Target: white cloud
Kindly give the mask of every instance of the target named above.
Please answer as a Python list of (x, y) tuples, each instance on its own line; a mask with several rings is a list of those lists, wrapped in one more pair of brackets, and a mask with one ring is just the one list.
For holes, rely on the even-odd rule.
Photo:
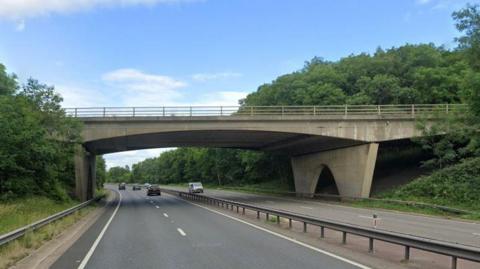
[(418, 0), (416, 2), (419, 4), (423, 4), (421, 5), (426, 4), (427, 4), (433, 0)]
[(54, 89), (62, 96), (64, 100), (62, 106), (66, 108), (73, 107), (92, 107), (107, 106), (110, 101), (102, 92), (76, 86), (57, 84)]
[(102, 76), (102, 80), (109, 84), (111, 86), (120, 89), (120, 97), (122, 100), (123, 105), (132, 106), (157, 106), (170, 105), (174, 104), (177, 100), (183, 96), (178, 90), (187, 86), (187, 83), (164, 75), (149, 74), (135, 69), (119, 69), (107, 73)]
[(136, 150), (132, 151), (118, 152), (120, 153), (105, 154), (104, 156), (106, 163), (107, 169), (116, 166), (123, 166), (127, 165), (130, 167), (135, 163), (137, 163), (145, 159), (159, 156), (163, 152), (173, 149), (171, 148), (158, 148), (156, 149)]
[(52, 14), (66, 14), (101, 7), (122, 7), (143, 5), (146, 6), (152, 6), (158, 4), (180, 3), (187, 2), (197, 2), (194, 0), (0, 0), (0, 18), (5, 18), (15, 20), (35, 17), (40, 16), (44, 16)]
[(243, 75), (244, 74), (233, 72), (223, 72), (219, 73), (199, 73), (192, 75), (192, 79), (201, 82), (203, 82), (211, 80), (226, 79), (242, 77)]
[(220, 92), (216, 92), (203, 95), (203, 96), (199, 99), (203, 101), (198, 101), (192, 104), (192, 105), (203, 106), (239, 106), (238, 101), (241, 99), (245, 98), (249, 92), (233, 91), (218, 91)]
[(15, 30), (19, 32), (23, 31), (25, 29), (26, 23), (25, 25), (25, 20), (22, 20), (18, 21), (15, 27)]

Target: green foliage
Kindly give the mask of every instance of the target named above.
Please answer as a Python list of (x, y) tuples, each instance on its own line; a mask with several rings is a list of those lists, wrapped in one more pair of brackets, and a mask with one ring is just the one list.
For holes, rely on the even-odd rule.
[(131, 182), (131, 172), (129, 167), (127, 166), (123, 167), (119, 167), (118, 166), (110, 168), (106, 174), (106, 181), (109, 182), (124, 182), (128, 183)]
[(468, 3), (466, 7), (452, 14), (453, 17), (456, 22), (455, 27), (461, 32), (465, 34), (456, 39), (459, 44), (459, 48), (465, 51), (468, 56), (467, 58), (472, 66), (477, 70), (480, 70), (480, 5), (478, 4), (472, 5)]
[[(144, 182), (165, 184), (180, 183), (192, 181), (201, 181), (206, 184), (227, 185), (255, 184), (275, 179), (286, 184), (291, 184), (292, 178), (290, 169), (289, 158), (283, 155), (264, 153), (260, 152), (230, 149), (194, 148), (181, 148), (175, 150), (164, 152), (159, 157), (147, 159), (132, 166), (132, 173), (131, 181), (136, 182)], [(109, 173), (119, 170), (120, 168), (110, 168)]]
[(106, 166), (105, 159), (104, 160), (103, 156), (96, 156), (96, 181), (97, 189), (102, 189), (103, 187), (103, 185), (106, 181), (106, 174), (107, 174), (106, 170)]
[(33, 194), (40, 195), (46, 195), (58, 200), (68, 200), (67, 194), (74, 188), (74, 175), (73, 160), (74, 144), (80, 142), (80, 124), (71, 118), (67, 118), (60, 106), (61, 97), (54, 92), (54, 88), (40, 83), (30, 78), (27, 83), (20, 88), (20, 92), (16, 95), (4, 95), (0, 96), (0, 145), (0, 199), (6, 199)]
[(6, 73), (6, 69), (4, 65), (0, 64), (0, 96), (5, 95), (13, 95), (17, 88), (16, 76), (14, 75), (10, 75)]
[(428, 176), (423, 177), (386, 194), (380, 196), (383, 198), (425, 202), (439, 205), (452, 206), (469, 209), (480, 210), (480, 158), (473, 158), (465, 160), (460, 163), (437, 171)]
[(465, 86), (462, 82), (470, 68), (460, 51), (450, 51), (432, 44), (408, 45), (386, 50), (379, 49), (372, 55), (366, 54), (352, 55), (335, 62), (324, 61), (320, 58), (314, 58), (305, 64), (303, 69), (293, 73), (281, 76), (271, 83), (260, 86), (257, 91), (250, 94), (240, 103), (244, 105), (327, 105), (358, 104), (368, 104), (457, 103), (461, 101), (461, 94)]

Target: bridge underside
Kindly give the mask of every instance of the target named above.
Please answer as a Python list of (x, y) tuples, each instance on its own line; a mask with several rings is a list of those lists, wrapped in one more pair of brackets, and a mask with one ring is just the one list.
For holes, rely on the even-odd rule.
[(296, 191), (303, 194), (313, 194), (323, 168), (328, 167), (332, 173), (340, 194), (344, 196), (359, 197), (369, 197), (378, 148), (378, 144), (348, 139), (316, 135), (281, 132), (242, 130), (191, 130), (187, 131), (176, 131), (118, 136), (85, 142), (82, 148), (78, 150), (75, 160), (76, 168), (77, 194), (83, 201), (92, 197), (95, 189), (95, 155), (132, 150), (167, 147), (200, 147), (233, 148), (275, 152), (281, 152), (291, 156), (291, 163), (294, 176)]
[(86, 150), (94, 154), (105, 154), (123, 151), (153, 148), (176, 147), (207, 147), (247, 149), (263, 151), (280, 151), (292, 156), (302, 155), (339, 148), (347, 147), (365, 143), (358, 141), (324, 136), (301, 134), (276, 132), (258, 131), (247, 131), (214, 130), (210, 131), (180, 131), (123, 136), (97, 140), (85, 143)]

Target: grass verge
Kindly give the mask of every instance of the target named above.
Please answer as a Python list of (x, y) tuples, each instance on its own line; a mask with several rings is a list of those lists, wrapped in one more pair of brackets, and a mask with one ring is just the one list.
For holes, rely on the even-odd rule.
[(58, 202), (45, 197), (35, 196), (36, 197), (22, 198), (0, 203), (0, 235), (24, 226), (44, 218), (69, 208), (79, 203), (80, 202), (72, 200), (64, 202)]
[(43, 244), (61, 233), (66, 229), (75, 223), (94, 209), (96, 205), (90, 205), (68, 216), (51, 223), (41, 228), (34, 231), (28, 231), (25, 235), (20, 238), (0, 247), (0, 269), (9, 268), (17, 262), (27, 256), (32, 252)]

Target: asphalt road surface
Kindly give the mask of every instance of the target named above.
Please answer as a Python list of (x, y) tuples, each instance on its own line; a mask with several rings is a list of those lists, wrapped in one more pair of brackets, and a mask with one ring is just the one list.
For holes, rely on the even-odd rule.
[[(276, 209), (285, 210), (310, 216), (342, 222), (367, 227), (373, 227), (373, 214), (378, 215), (377, 229), (381, 229), (396, 232), (471, 246), (480, 247), (480, 223), (455, 220), (404, 213), (380, 210), (357, 208), (322, 202), (313, 200), (301, 199), (293, 197), (283, 197), (219, 190), (211, 190), (209, 189), (205, 191), (205, 195), (235, 201)], [(187, 191), (187, 188), (166, 186), (166, 188)]]
[[(318, 268), (333, 269), (368, 268), (356, 263), (311, 247), (294, 242), (269, 232), (165, 194), (154, 197), (147, 197), (144, 191), (133, 191), (129, 189), (120, 193), (104, 215), (56, 261), (52, 268), (125, 268), (289, 268)], [(117, 208), (119, 198), (122, 200)]]

